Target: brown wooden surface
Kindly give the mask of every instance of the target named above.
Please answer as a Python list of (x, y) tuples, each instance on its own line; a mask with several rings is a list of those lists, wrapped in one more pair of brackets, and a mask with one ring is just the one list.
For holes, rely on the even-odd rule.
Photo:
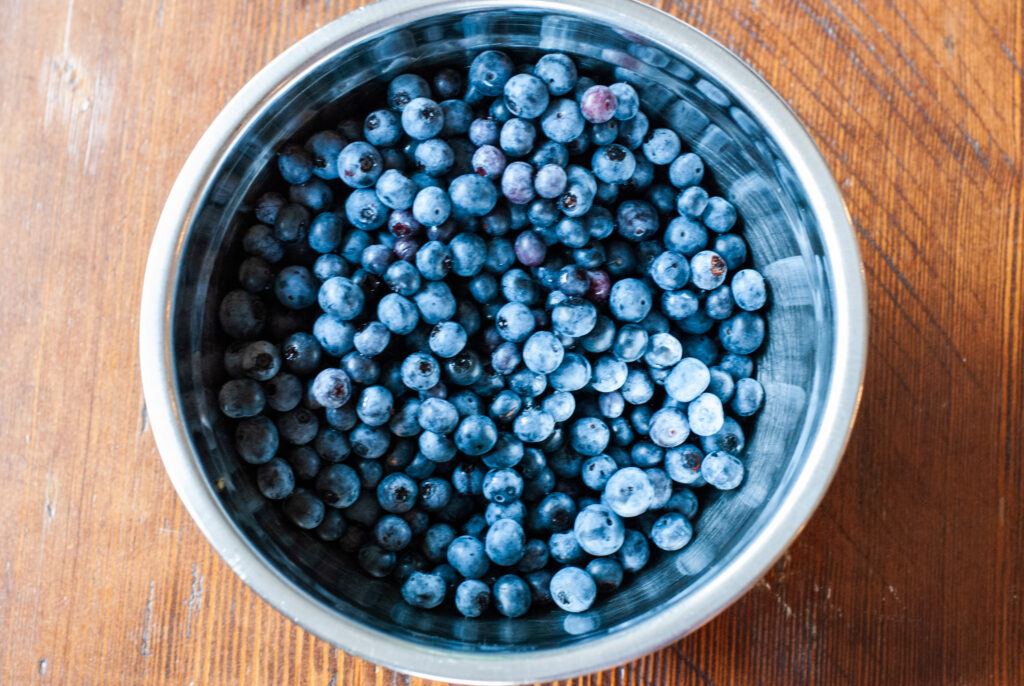
[[(755, 66), (808, 123), (844, 192), (861, 242), (872, 305), (870, 358), (859, 422), (836, 481), (801, 538), (758, 586), (705, 628), (652, 657), (571, 684), (1018, 684), (1024, 681), (1024, 480), (1024, 232), (1022, 216), (1024, 13), (1020, 0), (689, 0), (659, 5), (709, 33)], [(352, 2), (299, 0), (222, 1), (0, 0), (0, 237), (0, 637), (0, 682), (12, 684), (424, 684), (344, 655), (289, 623), (245, 587), (217, 557), (183, 510), (161, 466), (146, 420), (137, 364), (137, 312), (145, 258), (156, 219), (175, 175), (200, 134), (235, 91), (268, 60), (295, 40), (352, 8)]]

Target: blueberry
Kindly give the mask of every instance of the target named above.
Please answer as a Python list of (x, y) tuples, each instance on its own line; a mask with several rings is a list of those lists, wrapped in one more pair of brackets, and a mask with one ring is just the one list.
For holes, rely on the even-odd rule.
[(678, 213), (684, 217), (692, 219), (696, 219), (701, 217), (706, 209), (709, 197), (707, 191), (698, 186), (692, 186), (682, 191), (678, 196), (676, 200), (676, 208)]
[(499, 519), (488, 530), (485, 537), (485, 551), (489, 559), (495, 564), (501, 566), (511, 566), (520, 561), (525, 553), (525, 534), (521, 525), (512, 519)]
[(744, 468), (742, 463), (735, 455), (722, 451), (715, 451), (705, 456), (701, 465), (701, 474), (708, 484), (721, 490), (732, 490), (739, 486), (744, 476)]
[(651, 130), (644, 139), (643, 146), (644, 156), (654, 165), (668, 165), (680, 155), (681, 143), (678, 135), (670, 129), (664, 128)]
[(628, 369), (625, 362), (610, 355), (602, 355), (595, 362), (591, 379), (591, 387), (601, 393), (607, 393), (619, 390), (624, 385), (628, 375)]
[[(421, 454), (428, 460), (439, 463), (451, 460), (456, 455), (456, 448), (453, 442), (446, 436), (429, 431), (423, 431), (418, 438), (418, 447)], [(422, 466), (426, 469), (426, 465)]]
[(271, 500), (280, 500), (285, 498), (293, 492), (295, 485), (295, 479), (291, 468), (286, 461), (280, 458), (273, 458), (268, 462), (259, 466), (257, 473), (257, 486), (263, 496)]
[(561, 532), (567, 530), (572, 525), (577, 511), (576, 506), (572, 498), (562, 492), (555, 492), (545, 496), (534, 511), (538, 527), (544, 530), (554, 532)]
[(709, 436), (716, 433), (722, 428), (724, 421), (724, 416), (721, 399), (710, 393), (702, 393), (692, 400), (687, 409), (687, 415), (691, 431), (695, 434), (701, 436)]
[(689, 521), (683, 514), (676, 512), (669, 512), (658, 518), (651, 528), (650, 539), (658, 548), (667, 551), (675, 551), (681, 549), (689, 543), (693, 534), (693, 530)]
[(385, 515), (375, 523), (373, 531), (374, 539), (383, 550), (395, 552), (402, 550), (408, 546), (412, 538), (412, 531), (408, 524), (401, 518), (394, 515)]
[(329, 463), (335, 463), (344, 461), (351, 452), (351, 447), (346, 434), (336, 429), (326, 427), (319, 430), (314, 442), (315, 449), (320, 457), (325, 461)]
[(275, 456), (279, 443), (279, 436), (276, 427), (271, 420), (263, 416), (256, 416), (249, 419), (244, 419), (237, 424), (235, 431), (235, 444), (238, 454), (247, 462), (251, 464), (262, 464), (268, 462)]
[(546, 331), (540, 331), (531, 335), (524, 344), (522, 356), (524, 364), (532, 371), (543, 374), (549, 374), (555, 371), (561, 365), (564, 355), (564, 349), (561, 343), (555, 335)]
[(485, 575), (489, 567), (489, 560), (486, 555), (483, 543), (476, 538), (468, 535), (456, 537), (447, 548), (446, 557), (448, 563), (467, 579), (477, 579)]
[(719, 338), (724, 349), (730, 353), (741, 355), (748, 355), (760, 348), (765, 336), (765, 326), (763, 318), (756, 314), (744, 311), (723, 322), (719, 330)]
[(523, 486), (523, 479), (518, 473), (511, 469), (492, 469), (485, 474), (482, 484), (482, 494), (488, 501), (500, 504), (510, 503), (518, 499), (521, 494)]
[(504, 88), (514, 71), (514, 66), (510, 58), (504, 53), (494, 50), (487, 50), (476, 56), (472, 61), (469, 68), (468, 79), (469, 86), (485, 96), (492, 97), (502, 95)]
[(492, 420), (484, 415), (473, 415), (465, 418), (461, 421), (455, 433), (454, 441), (459, 450), (463, 453), (470, 456), (479, 456), (491, 450), (497, 442), (497, 429)]
[(704, 226), (686, 217), (681, 216), (674, 219), (666, 226), (664, 241), (668, 248), (688, 256), (694, 256), (707, 245), (708, 237), (707, 231)]
[(338, 541), (343, 535), (348, 527), (342, 514), (338, 511), (334, 509), (326, 509), (323, 520), (315, 531), (317, 535), (321, 540), (331, 542)]
[(440, 133), (444, 125), (444, 113), (441, 107), (434, 101), (426, 97), (417, 97), (412, 100), (402, 109), (401, 118), (402, 127), (406, 134), (417, 140), (423, 140), (432, 138)]
[(419, 315), (416, 305), (409, 299), (396, 293), (392, 293), (384, 296), (378, 305), (377, 312), (378, 320), (393, 333), (401, 335), (406, 335), (412, 332), (419, 320)]
[(341, 152), (337, 161), (337, 167), (339, 178), (348, 186), (352, 188), (369, 188), (375, 184), (383, 171), (383, 164), (380, 154), (374, 146), (361, 140), (349, 144)]
[(327, 209), (333, 202), (333, 193), (328, 185), (322, 179), (314, 178), (303, 184), (292, 185), (289, 189), (289, 199), (293, 202), (304, 206), (313, 212), (321, 212)]
[(557, 334), (577, 338), (584, 336), (593, 330), (597, 322), (597, 311), (592, 303), (577, 297), (571, 297), (552, 309), (551, 316), (551, 323), (553, 331)]
[(524, 231), (517, 236), (514, 248), (516, 257), (519, 262), (525, 266), (530, 267), (534, 267), (544, 263), (547, 251), (547, 247), (537, 231)]
[[(244, 235), (242, 245), (244, 251), (248, 254), (260, 257), (271, 263), (275, 263), (281, 260), (284, 254), (284, 250), (271, 228), (262, 224), (258, 224), (249, 228)], [(275, 209), (273, 213), (274, 220), (268, 220), (269, 223), (273, 224), (279, 210)], [(282, 208), (285, 201), (281, 197), (280, 201)]]
[(325, 512), (325, 507), (323, 502), (307, 490), (297, 490), (284, 501), (282, 509), (285, 515), (297, 526), (304, 529), (313, 529), (320, 525), (324, 518)]
[(637, 322), (643, 320), (651, 310), (653, 298), (649, 288), (644, 282), (633, 278), (618, 280), (612, 287), (609, 299), (609, 306), (614, 317), (620, 321), (631, 322)]
[(631, 150), (635, 150), (640, 147), (648, 132), (649, 125), (649, 121), (646, 115), (640, 110), (632, 119), (621, 121), (619, 127), (618, 140)]
[(461, 582), (456, 590), (455, 599), (455, 606), (459, 613), (468, 618), (480, 617), (487, 609), (491, 602), (491, 589), (486, 583), (473, 579), (468, 579)]
[(735, 392), (732, 400), (731, 407), (738, 416), (744, 417), (751, 416), (757, 413), (764, 403), (764, 392), (763, 388), (759, 382), (751, 378), (741, 378), (736, 383)]
[[(446, 192), (440, 188), (432, 186), (420, 190), (415, 197), (412, 208), (414, 218), (421, 224), (428, 227), (438, 226), (447, 220), (451, 212), (451, 202)], [(417, 264), (419, 264), (423, 250), (416, 252)]]
[(621, 517), (634, 517), (648, 511), (654, 499), (654, 489), (650, 480), (643, 470), (636, 467), (627, 467), (619, 470), (610, 477), (603, 493), (603, 502)]
[(442, 523), (438, 523), (432, 525), (425, 531), (421, 545), (421, 549), (423, 554), (427, 560), (437, 563), (446, 559), (446, 552), (449, 546), (456, 536), (456, 532), (450, 525)]
[(361, 314), (364, 303), (364, 294), (362, 290), (355, 282), (345, 277), (335, 277), (326, 281), (320, 286), (317, 298), (320, 305), (324, 312), (336, 318), (344, 321), (353, 319)]
[[(699, 507), (699, 503), (696, 496), (693, 491), (688, 488), (677, 488), (673, 493), (666, 504), (665, 509), (671, 511), (678, 512), (688, 519), (692, 519), (696, 514)], [(697, 472), (699, 476), (699, 468)]]
[(351, 431), (350, 438), (353, 452), (360, 457), (370, 459), (375, 459), (384, 455), (390, 444), (390, 434), (384, 427), (374, 427), (364, 424), (360, 424)]
[(417, 571), (411, 574), (402, 586), (401, 590), (402, 596), (406, 603), (414, 607), (428, 609), (435, 608), (443, 602), (446, 591), (446, 584), (443, 578), (436, 574), (430, 574)]
[(535, 398), (541, 395), (547, 386), (547, 380), (545, 375), (534, 372), (527, 369), (523, 369), (513, 374), (508, 383), (510, 389), (525, 398), (530, 399)]
[(549, 555), (554, 562), (564, 565), (580, 564), (585, 561), (586, 555), (572, 531), (555, 533), (551, 535), (548, 541)]
[(401, 110), (414, 99), (429, 96), (431, 91), (428, 83), (422, 77), (412, 74), (403, 74), (394, 78), (388, 85), (387, 98), (388, 103), (393, 109)]
[(390, 391), (382, 386), (370, 386), (363, 389), (356, 408), (357, 415), (361, 421), (370, 426), (379, 426), (387, 423), (391, 418), (393, 411), (393, 397)]
[(556, 605), (565, 611), (577, 613), (584, 612), (590, 608), (596, 598), (597, 588), (593, 578), (581, 568), (569, 566), (561, 569), (553, 575), (550, 584), (550, 590), (551, 596)]
[(544, 412), (551, 416), (556, 423), (564, 422), (570, 418), (574, 412), (576, 407), (575, 398), (571, 393), (563, 391), (556, 391), (542, 401), (542, 408)]
[(676, 408), (662, 408), (652, 415), (648, 434), (652, 442), (661, 447), (672, 448), (681, 445), (689, 435), (690, 429), (686, 415), (680, 410)]
[(534, 197), (534, 168), (528, 162), (516, 161), (507, 165), (502, 172), (500, 185), (502, 194), (511, 203), (520, 205), (529, 203)]
[(320, 253), (329, 253), (337, 249), (341, 243), (342, 235), (342, 221), (340, 216), (333, 212), (322, 212), (314, 218), (309, 228), (307, 239), (311, 248)]
[(485, 145), (477, 148), (473, 154), (471, 162), (473, 170), (479, 175), (492, 180), (500, 179), (507, 163), (505, 155), (503, 151), (497, 147), (490, 145)]
[(498, 193), (494, 186), (489, 180), (475, 174), (465, 174), (455, 178), (450, 184), (448, 190), (453, 209), (459, 212), (478, 217), (488, 214), (494, 207), (497, 201)]
[(614, 115), (616, 120), (630, 120), (637, 116), (639, 112), (639, 97), (635, 89), (628, 83), (619, 82), (611, 85), (609, 88), (611, 92), (615, 97), (617, 105)]
[(747, 261), (747, 247), (743, 238), (737, 234), (731, 233), (724, 233), (718, 235), (715, 239), (713, 249), (725, 260), (728, 270), (731, 272), (739, 269)]
[[(484, 375), (484, 369), (477, 354), (471, 350), (463, 350), (454, 357), (445, 361), (444, 366), (447, 380), (455, 385), (466, 386), (472, 385), (481, 379)], [(497, 382), (502, 383), (499, 376)]]
[(666, 368), (673, 367), (681, 360), (683, 352), (682, 345), (676, 337), (667, 333), (657, 333), (650, 337), (647, 351), (643, 358), (650, 367), (659, 368)]
[(603, 490), (609, 478), (618, 468), (615, 461), (607, 455), (598, 455), (589, 458), (583, 462), (581, 473), (581, 477), (584, 484), (590, 489), (599, 491)]
[(414, 151), (414, 157), (417, 167), (428, 175), (436, 177), (447, 173), (452, 167), (454, 163), (454, 152), (448, 143), (439, 139), (432, 139), (421, 142)]
[(724, 404), (729, 402), (732, 398), (735, 391), (735, 383), (730, 375), (718, 366), (710, 367), (711, 379), (707, 390), (718, 397)]
[(320, 468), (320, 459), (318, 454), (315, 449), (308, 445), (303, 445), (299, 446), (293, 446), (286, 451), (285, 456), (292, 468), (296, 478), (299, 481), (308, 481), (315, 478)]
[(297, 145), (286, 145), (278, 154), (277, 159), (278, 169), (283, 179), (290, 184), (299, 184), (307, 181), (313, 176), (314, 166), (311, 157), (303, 148)]
[[(272, 411), (284, 412), (293, 411), (302, 399), (302, 383), (296, 375), (285, 372), (274, 377), (263, 385), (263, 390), (266, 396), (266, 403)], [(288, 343), (286, 340), (285, 351), (286, 366), (288, 357)], [(319, 358), (319, 345), (316, 345), (317, 361)], [(311, 338), (308, 334), (301, 334)]]
[(362, 569), (368, 574), (374, 577), (381, 578), (388, 576), (394, 568), (396, 563), (396, 555), (392, 552), (385, 551), (378, 546), (372, 544), (370, 545), (364, 545), (359, 551), (357, 555), (357, 561)]
[[(351, 192), (345, 202), (345, 211), (346, 219), (357, 229), (364, 231), (370, 231), (381, 227), (387, 220), (388, 214), (386, 206), (380, 200), (375, 191), (367, 188), (360, 188)], [(348, 259), (348, 255), (343, 255)]]
[(585, 90), (579, 102), (581, 114), (588, 121), (594, 123), (602, 123), (608, 121), (614, 117), (617, 110), (617, 100), (613, 91), (606, 86), (596, 85)]
[(485, 519), (488, 525), (491, 526), (500, 519), (511, 519), (521, 524), (525, 521), (526, 515), (526, 507), (519, 499), (506, 504), (500, 504), (496, 502), (489, 503), (485, 511)]
[(376, 492), (379, 505), (388, 512), (400, 514), (409, 511), (414, 506), (418, 493), (418, 488), (416, 482), (406, 474), (400, 473), (394, 473), (387, 476), (378, 484)]
[(627, 530), (623, 545), (618, 552), (617, 556), (625, 571), (634, 572), (638, 571), (644, 567), (649, 560), (650, 552), (646, 537), (641, 532), (634, 530)]
[[(412, 207), (418, 189), (415, 183), (397, 170), (390, 169), (383, 172), (377, 180), (375, 190), (377, 196), (382, 203), (393, 210), (406, 210)], [(411, 234), (413, 227), (419, 224), (407, 221), (400, 223), (392, 221), (402, 218), (407, 218), (403, 215), (396, 215), (392, 212), (388, 220), (390, 230), (400, 237)]]
[(577, 83), (577, 69), (572, 59), (563, 53), (547, 53), (539, 59), (534, 68), (534, 75), (543, 81), (552, 95), (560, 96), (569, 93)]
[(594, 123), (589, 126), (585, 132), (584, 137), (588, 134), (592, 143), (597, 146), (606, 146), (614, 142), (618, 135), (618, 121), (614, 119), (609, 121), (601, 123)]
[(465, 101), (454, 99), (447, 99), (439, 103), (444, 116), (444, 125), (441, 131), (441, 136), (446, 137), (461, 136), (466, 134), (473, 119), (473, 114), (472, 109)]
[(380, 367), (375, 359), (361, 355), (355, 352), (350, 352), (342, 357), (340, 366), (349, 376), (356, 383), (366, 385), (375, 384), (380, 377)]
[(599, 558), (590, 561), (586, 566), (585, 570), (594, 580), (598, 593), (610, 593), (614, 591), (621, 585), (623, 578), (623, 567), (618, 561), (612, 558)]
[(558, 198), (565, 190), (567, 183), (567, 177), (562, 166), (555, 164), (546, 164), (539, 167), (533, 179), (534, 189), (537, 195), (543, 198), (548, 199)]
[(219, 407), (222, 413), (231, 418), (243, 418), (256, 416), (264, 409), (266, 402), (264, 393), (259, 383), (250, 379), (238, 379), (226, 382), (220, 389), (218, 396)]
[(546, 410), (531, 408), (522, 412), (515, 420), (513, 427), (515, 435), (525, 443), (540, 443), (547, 439), (555, 429), (555, 420)]
[(499, 126), (497, 121), (490, 118), (479, 118), (471, 122), (468, 132), (468, 136), (471, 143), (476, 146), (495, 145), (498, 141)]
[[(704, 162), (696, 153), (683, 153), (671, 161), (668, 172), (668, 177), (673, 186), (682, 189), (690, 187), (696, 187), (704, 177)], [(692, 216), (699, 217), (704, 212), (699, 212)], [(706, 191), (704, 195), (705, 201), (707, 197)], [(681, 209), (679, 214), (685, 214)]]
[(651, 443), (641, 441), (633, 444), (630, 455), (631, 465), (644, 468), (656, 466), (663, 462), (665, 451), (661, 448)]
[(596, 504), (585, 507), (576, 517), (573, 532), (581, 548), (589, 554), (597, 556), (604, 556), (613, 554), (621, 547), (624, 540), (625, 530), (623, 523), (616, 513), (604, 505)]
[(504, 616), (513, 618), (522, 616), (528, 612), (532, 598), (530, 588), (524, 580), (515, 574), (508, 574), (499, 578), (494, 582), (493, 595), (496, 609)]
[(619, 234), (628, 240), (636, 242), (646, 241), (656, 233), (659, 227), (658, 214), (656, 208), (646, 201), (636, 200), (629, 200), (620, 204), (617, 214)]
[(593, 417), (580, 418), (573, 424), (571, 432), (571, 440), (573, 449), (582, 455), (593, 456), (602, 453), (610, 441), (610, 431), (607, 425), (601, 419)]
[(564, 98), (557, 98), (552, 100), (540, 119), (541, 128), (545, 136), (557, 143), (567, 144), (583, 133), (586, 122), (576, 101)]
[(492, 402), (488, 413), (495, 421), (504, 423), (512, 420), (519, 412), (522, 407), (522, 400), (519, 395), (509, 390), (504, 390), (497, 395)]
[(733, 298), (737, 306), (746, 311), (756, 311), (764, 306), (767, 298), (764, 278), (760, 273), (752, 269), (743, 269), (734, 274), (731, 283)]
[(535, 319), (527, 306), (518, 302), (510, 302), (500, 308), (495, 318), (495, 325), (499, 334), (508, 341), (519, 342), (527, 338), (535, 327)]
[(745, 447), (745, 439), (742, 429), (733, 417), (725, 417), (722, 427), (713, 434), (702, 437), (701, 442), (702, 447), (707, 454), (716, 451), (724, 451), (736, 455), (741, 454)]
[(463, 91), (463, 80), (461, 74), (453, 68), (443, 68), (435, 74), (433, 81), (434, 90), (443, 98), (457, 98)]
[(400, 117), (391, 110), (378, 110), (370, 113), (365, 119), (363, 126), (363, 134), (366, 140), (370, 145), (380, 147), (389, 147), (398, 143), (403, 133)]
[(723, 198), (715, 196), (709, 199), (707, 206), (702, 217), (704, 224), (710, 229), (718, 233), (722, 233), (730, 230), (736, 222), (737, 214), (735, 207), (729, 202)]

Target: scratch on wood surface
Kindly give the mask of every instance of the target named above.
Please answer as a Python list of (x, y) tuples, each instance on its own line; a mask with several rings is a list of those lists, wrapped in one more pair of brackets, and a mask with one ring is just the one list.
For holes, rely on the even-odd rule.
[(55, 503), (51, 490), (55, 489), (55, 480), (51, 473), (47, 475), (44, 499), (44, 514), (43, 527), (44, 533), (50, 523), (53, 521), (55, 516)]
[(185, 602), (187, 609), (186, 626), (185, 633), (186, 637), (191, 637), (192, 622), (197, 619), (202, 606), (203, 584), (204, 577), (200, 573), (197, 563), (192, 563), (192, 582), (189, 596)]
[(714, 686), (714, 681), (706, 671), (685, 653), (682, 650), (677, 644), (672, 647), (674, 651), (688, 668), (698, 677), (701, 683), (707, 686)]
[(40, 676), (45, 676), (47, 671), (48, 663), (47, 658), (43, 658), (38, 661), (38, 671)]
[(150, 580), (149, 595), (144, 611), (144, 621), (141, 639), (141, 654), (145, 657), (150, 657), (152, 653), (150, 641), (153, 612), (153, 607), (155, 599), (155, 581)]
[(144, 433), (148, 427), (148, 413), (147, 406), (143, 403), (141, 414), (141, 420), (140, 433)]

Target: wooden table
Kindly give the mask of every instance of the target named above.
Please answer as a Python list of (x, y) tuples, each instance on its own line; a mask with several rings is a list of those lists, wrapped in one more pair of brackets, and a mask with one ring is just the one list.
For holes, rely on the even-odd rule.
[[(646, 659), (571, 684), (1015, 684), (1024, 681), (1024, 228), (1024, 109), (1024, 5), (1015, 0), (687, 0), (658, 5), (701, 28), (749, 61), (791, 103), (819, 143), (845, 194), (863, 252), (871, 306), (870, 358), (859, 421), (841, 469), (826, 499), (794, 546), (754, 589), (705, 628)], [(284, 47), (353, 7), (339, 0), (220, 2), (69, 0), (0, 2), (0, 227), (4, 244), (0, 315), (0, 682), (11, 684), (424, 684), (345, 655), (287, 622), (239, 581), (207, 544), (179, 503), (159, 460), (147, 423), (138, 372), (137, 315), (145, 259), (157, 217), (175, 175), (204, 128), (243, 83)]]

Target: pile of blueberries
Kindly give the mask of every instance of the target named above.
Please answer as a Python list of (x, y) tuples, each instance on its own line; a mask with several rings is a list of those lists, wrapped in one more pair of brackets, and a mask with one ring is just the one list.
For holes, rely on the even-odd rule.
[(764, 343), (766, 288), (762, 275), (750, 268), (734, 205), (704, 189), (705, 165), (670, 128), (654, 128), (630, 84), (598, 85), (562, 53), (518, 66), (502, 51), (479, 53), (466, 71), (442, 68), (431, 79), (404, 73), (387, 84), (387, 106), (279, 150), (276, 160), (281, 181), (249, 207), (257, 223), (241, 233), (237, 281), (219, 304), (219, 321), (228, 338), (218, 405), (234, 423), (237, 454), (256, 467), (256, 485), (296, 525), (340, 546), (369, 576), (392, 579), (410, 606), (436, 609), (447, 599), (464, 617), (480, 617), (490, 608), (514, 618), (548, 602), (572, 613), (588, 610), (598, 595), (612, 593), (659, 551), (678, 551), (691, 541), (698, 500), (693, 488), (735, 489), (743, 479), (744, 431), (765, 399), (751, 357)]

